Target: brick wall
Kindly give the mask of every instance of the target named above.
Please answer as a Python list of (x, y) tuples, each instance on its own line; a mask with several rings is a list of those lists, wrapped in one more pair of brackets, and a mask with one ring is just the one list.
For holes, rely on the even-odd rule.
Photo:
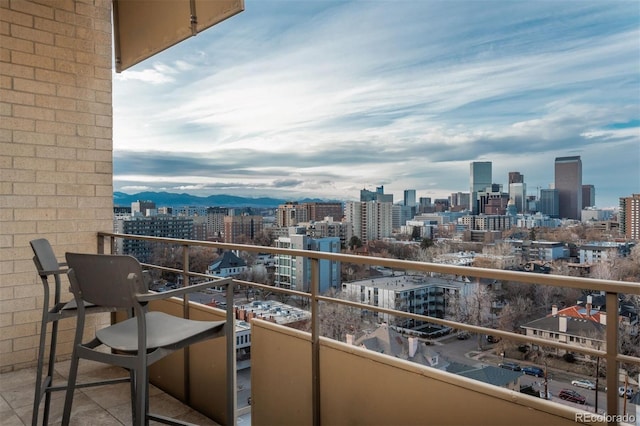
[[(48, 237), (61, 261), (66, 251), (96, 252), (96, 231), (109, 231), (112, 227), (112, 92), (111, 0), (0, 0), (0, 373), (36, 364), (43, 291), (35, 272), (29, 240), (41, 237)], [(58, 353), (63, 357), (70, 354), (74, 321), (61, 321)], [(99, 326), (109, 320), (104, 316), (95, 320)], [(69, 288), (65, 279), (62, 287)]]

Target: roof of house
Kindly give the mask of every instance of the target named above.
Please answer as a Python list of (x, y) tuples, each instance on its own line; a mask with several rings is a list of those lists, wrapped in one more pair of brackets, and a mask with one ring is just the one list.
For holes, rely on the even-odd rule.
[[(567, 331), (561, 333), (576, 336), (581, 336), (593, 339), (603, 340), (606, 327), (606, 325), (593, 321), (579, 318), (575, 318), (568, 316), (564, 316), (567, 320)], [(561, 334), (559, 325), (561, 316), (557, 315), (552, 315), (532, 321), (520, 327), (542, 330)]]
[[(584, 319), (594, 321), (600, 323), (601, 311), (592, 307), (589, 311), (586, 307), (578, 305), (574, 305), (560, 310), (556, 313), (560, 316), (565, 316), (580, 319)], [(553, 315), (549, 313), (548, 317)]]
[(244, 260), (237, 256), (231, 251), (225, 251), (221, 257), (216, 260), (211, 266), (210, 269), (215, 270), (219, 270), (223, 269), (232, 268), (245, 267), (246, 263)]
[(518, 380), (522, 376), (521, 372), (514, 371), (502, 368), (491, 366), (485, 366), (480, 368), (457, 373), (461, 376), (477, 380), (497, 386), (505, 386)]
[[(365, 347), (367, 349), (413, 362), (441, 369), (446, 367), (448, 363), (422, 341), (417, 341), (417, 348), (413, 357), (409, 357), (409, 340), (398, 332), (385, 324), (383, 324), (374, 331), (362, 336), (355, 341), (353, 345)], [(434, 356), (437, 361), (434, 365)]]

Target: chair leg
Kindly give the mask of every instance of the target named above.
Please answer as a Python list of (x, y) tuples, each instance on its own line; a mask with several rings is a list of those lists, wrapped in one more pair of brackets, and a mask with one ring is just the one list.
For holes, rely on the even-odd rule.
[[(42, 399), (43, 387), (43, 375), (44, 361), (46, 338), (46, 331), (47, 327), (46, 316), (46, 310), (43, 314), (43, 319), (41, 325), (39, 343), (36, 377), (36, 384), (33, 404), (32, 421), (32, 426), (36, 426), (38, 423), (38, 416), (40, 403)], [(45, 386), (44, 384), (46, 394), (46, 383)]]
[(148, 425), (149, 421), (147, 415), (146, 406), (148, 403), (148, 373), (145, 365), (143, 366), (137, 365), (135, 375), (136, 376), (135, 385), (136, 389), (135, 394), (135, 410), (134, 425), (144, 426)]
[(51, 399), (52, 395), (48, 388), (53, 386), (53, 379), (55, 367), (56, 351), (57, 347), (58, 327), (58, 321), (53, 321), (52, 326), (52, 331), (50, 345), (49, 362), (47, 370), (47, 384), (44, 390), (45, 394), (45, 404), (43, 414), (43, 425), (47, 425), (49, 420), (50, 409), (51, 403)]
[(70, 366), (67, 388), (66, 392), (64, 408), (62, 420), (62, 426), (66, 426), (69, 424), (73, 400), (77, 377), (77, 372), (79, 361), (79, 359), (75, 345), (74, 348)]

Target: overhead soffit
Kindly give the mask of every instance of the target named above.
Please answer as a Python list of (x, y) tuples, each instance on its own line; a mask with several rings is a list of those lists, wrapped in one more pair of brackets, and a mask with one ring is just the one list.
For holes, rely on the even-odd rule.
[(192, 36), (244, 10), (244, 0), (113, 0), (114, 42), (116, 72), (120, 72)]

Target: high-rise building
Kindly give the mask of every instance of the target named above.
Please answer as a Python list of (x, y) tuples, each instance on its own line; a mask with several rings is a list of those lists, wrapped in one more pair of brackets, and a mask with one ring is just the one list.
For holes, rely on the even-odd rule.
[(618, 218), (620, 231), (626, 238), (637, 241), (640, 241), (640, 193), (634, 194), (630, 197), (621, 197), (619, 204), (620, 208)]
[(580, 156), (571, 156), (569, 157), (557, 157), (555, 160), (555, 187), (558, 191), (559, 197), (559, 212), (560, 218), (575, 219), (580, 221), (582, 206), (582, 164)]
[(559, 218), (559, 193), (557, 189), (540, 189), (540, 197), (537, 208), (539, 212), (552, 218)]
[(218, 239), (224, 236), (224, 217), (229, 215), (229, 209), (225, 207), (209, 207), (206, 212), (207, 218), (207, 239)]
[(586, 184), (582, 186), (582, 208), (590, 207), (594, 207), (596, 205), (595, 198), (595, 189), (594, 185)]
[(308, 220), (307, 215), (307, 211), (305, 207), (297, 202), (288, 202), (284, 204), (279, 206), (276, 213), (276, 226), (284, 227), (288, 227), (295, 226), (301, 222), (305, 222)]
[(509, 197), (514, 203), (515, 208), (518, 213), (523, 213), (527, 210), (526, 201), (526, 184), (523, 182), (518, 182), (514, 183), (509, 183)]
[(360, 190), (360, 201), (363, 202), (373, 201), (384, 202), (388, 202), (393, 203), (393, 194), (384, 194), (384, 186), (377, 187), (375, 192), (364, 189)]
[(308, 203), (303, 203), (303, 205), (307, 211), (307, 220), (312, 221), (322, 221), (329, 217), (336, 221), (340, 221), (344, 215), (342, 202), (310, 202)]
[(478, 192), (483, 191), (492, 184), (492, 162), (470, 162), (470, 192), (469, 209), (473, 214), (477, 214), (479, 212), (478, 197)]
[(524, 183), (524, 177), (521, 173), (516, 171), (517, 172), (509, 172), (509, 179), (508, 183), (510, 184), (517, 183)]
[(370, 202), (347, 202), (345, 211), (346, 221), (352, 224), (353, 228), (353, 235), (357, 237), (364, 243), (368, 241), (378, 240), (387, 237), (391, 236), (393, 219), (392, 210), (392, 203), (386, 202), (368, 201)]
[(224, 217), (224, 242), (229, 243), (245, 243), (253, 240), (263, 231), (263, 220), (262, 216), (254, 215), (239, 215), (237, 216), (228, 216)]
[(156, 209), (156, 203), (150, 200), (139, 200), (131, 203), (131, 212), (132, 216), (151, 216)]
[(406, 189), (408, 190), (404, 190), (404, 192), (403, 205), (413, 207), (417, 205), (416, 200), (416, 190), (414, 189)]

